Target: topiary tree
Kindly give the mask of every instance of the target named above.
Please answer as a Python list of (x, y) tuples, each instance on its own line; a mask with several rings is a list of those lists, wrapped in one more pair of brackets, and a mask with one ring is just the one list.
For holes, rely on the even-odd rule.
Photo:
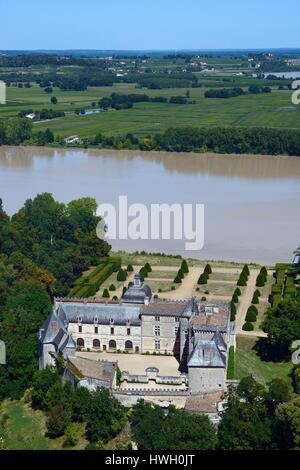
[(265, 284), (265, 279), (263, 275), (261, 274), (260, 273), (257, 277), (256, 282), (256, 286), (259, 287), (263, 287)]
[(209, 275), (212, 274), (212, 270), (210, 264), (206, 264), (204, 271), (206, 273)]
[(267, 280), (268, 274), (267, 270), (265, 266), (263, 266), (260, 271), (260, 274), (265, 278), (263, 279)]
[(237, 294), (236, 293), (235, 291), (232, 297), (232, 302), (234, 303), (238, 303), (239, 302), (239, 298)]
[(152, 272), (152, 270), (151, 265), (147, 262), (146, 264), (145, 262), (144, 268), (146, 269), (147, 273)]
[(188, 265), (186, 260), (183, 260), (181, 264), (181, 269), (184, 274), (187, 274), (189, 271)]
[(128, 289), (124, 286), (122, 290), (122, 297), (123, 297), (127, 290)]
[(243, 331), (253, 331), (254, 329), (254, 328), (253, 324), (249, 322), (245, 322), (242, 328)]
[(144, 278), (146, 278), (148, 276), (148, 272), (146, 268), (145, 267), (145, 266), (141, 268), (139, 272), (140, 275)]
[(117, 277), (117, 281), (122, 282), (126, 281), (127, 275), (126, 271), (122, 269), (121, 268), (118, 272)]
[(208, 277), (206, 273), (202, 273), (199, 278), (198, 280), (198, 284), (203, 285), (207, 284), (208, 280)]
[(181, 278), (179, 279), (183, 279), (184, 278), (184, 274), (181, 268), (178, 270), (178, 271), (177, 275)]
[(115, 291), (116, 289), (115, 285), (113, 284), (112, 283), (109, 287), (109, 291)]
[(107, 288), (105, 288), (102, 295), (103, 298), (110, 298), (110, 296), (109, 292)]
[(259, 297), (255, 295), (254, 294), (251, 302), (251, 303), (255, 305), (259, 304)]
[(261, 296), (261, 294), (260, 290), (256, 289), (254, 293), (254, 296), (259, 297)]
[(235, 294), (239, 297), (241, 295), (241, 291), (239, 287), (238, 286), (235, 290), (234, 294)]
[(112, 299), (112, 300), (117, 301), (118, 301), (118, 298), (115, 294)]
[(133, 266), (131, 265), (133, 264), (128, 264), (127, 269), (126, 268), (127, 272), (133, 272), (134, 270)]
[(178, 284), (182, 282), (181, 278), (177, 275), (176, 276), (174, 280), (174, 283)]
[(246, 264), (245, 264), (242, 271), (243, 272), (244, 272), (248, 277), (250, 273), (249, 266)]
[(237, 310), (236, 312), (236, 307), (234, 303), (232, 301), (231, 304), (231, 312), (230, 321), (235, 321)]
[(247, 279), (246, 277), (242, 272), (238, 280), (237, 285), (240, 286), (246, 286), (247, 284)]
[(249, 308), (246, 315), (245, 321), (248, 322), (256, 322), (257, 316), (255, 312), (249, 307)]

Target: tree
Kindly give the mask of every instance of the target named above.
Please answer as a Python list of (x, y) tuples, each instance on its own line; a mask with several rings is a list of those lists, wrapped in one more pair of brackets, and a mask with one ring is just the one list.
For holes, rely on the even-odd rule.
[(262, 287), (264, 286), (266, 281), (263, 275), (261, 274), (260, 273), (257, 277), (256, 282), (256, 286), (258, 287)]
[(183, 260), (181, 264), (181, 269), (184, 274), (187, 274), (189, 271), (188, 265), (186, 260)]
[(144, 267), (146, 269), (147, 273), (152, 272), (152, 270), (151, 266), (147, 261)]
[(218, 429), (218, 437), (220, 450), (260, 450), (267, 449), (271, 446), (272, 436), (272, 424), (268, 414), (268, 408), (266, 402), (266, 389), (255, 381), (252, 377), (244, 377), (236, 388), (230, 387), (225, 406), (225, 413)]
[(203, 415), (192, 415), (183, 410), (178, 410), (174, 407), (170, 406), (167, 414), (158, 406), (140, 400), (133, 408), (131, 417), (133, 436), (140, 450), (211, 450), (215, 448), (217, 442), (214, 428), (207, 417)]
[(55, 105), (55, 103), (56, 105), (58, 101), (56, 97), (54, 96), (52, 96), (50, 102), (51, 100), (51, 103)]
[(68, 415), (66, 411), (61, 405), (58, 405), (51, 408), (47, 422), (47, 433), (49, 437), (54, 438), (58, 437), (64, 434), (64, 432), (70, 420)]
[(103, 298), (110, 298), (109, 290), (106, 288), (105, 288), (102, 295)]
[(244, 331), (253, 331), (254, 329), (254, 328), (253, 324), (248, 321), (246, 321), (243, 326), (242, 329)]
[(276, 307), (268, 309), (263, 325), (263, 329), (268, 335), (268, 340), (269, 344), (277, 347), (282, 353), (287, 353), (291, 345), (292, 341), (296, 340), (300, 338), (300, 303), (294, 300), (280, 302)]
[(182, 280), (180, 276), (178, 276), (178, 273), (174, 279), (174, 283), (178, 284), (183, 282), (182, 281)]
[(285, 403), (280, 404), (277, 408), (275, 413), (277, 421), (276, 424), (276, 435), (278, 442), (279, 448), (284, 449), (300, 449), (300, 397), (298, 396), (289, 401)]
[(66, 426), (64, 434), (65, 434), (66, 440), (65, 438), (64, 446), (68, 446), (73, 447), (77, 444), (80, 438), (81, 432), (80, 434), (80, 430), (76, 424), (72, 423), (71, 423), (67, 426)]
[(128, 264), (127, 269), (126, 268), (127, 272), (133, 272), (134, 270), (133, 266), (131, 265), (133, 264)]
[(120, 269), (117, 274), (117, 281), (121, 282), (126, 281), (127, 275), (126, 276), (126, 271), (122, 269)]
[(198, 280), (198, 284), (201, 285), (207, 284), (208, 280), (208, 277), (206, 273), (202, 273), (199, 278)]
[(231, 304), (231, 314), (230, 321), (235, 321), (237, 310), (236, 312), (236, 307), (234, 303), (232, 301)]
[(206, 264), (204, 271), (207, 275), (208, 275), (212, 274), (212, 269), (210, 264)]
[(279, 378), (274, 378), (268, 385), (269, 389), (268, 393), (268, 397), (269, 405), (271, 406), (271, 410), (273, 413), (275, 409), (281, 404), (289, 401), (291, 397), (289, 386), (287, 382)]

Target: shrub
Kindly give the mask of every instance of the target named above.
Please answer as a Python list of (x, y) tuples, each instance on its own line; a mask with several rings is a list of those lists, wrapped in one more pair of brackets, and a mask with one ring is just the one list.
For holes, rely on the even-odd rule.
[(102, 296), (104, 298), (110, 298), (110, 295), (108, 289), (104, 289)]
[(245, 320), (247, 322), (256, 322), (257, 317), (254, 311), (248, 309)]
[(257, 288), (254, 293), (254, 296), (259, 297), (261, 296), (261, 293)]
[(204, 295), (201, 299), (201, 301), (206, 301), (207, 299)]
[(47, 433), (49, 437), (54, 438), (58, 437), (63, 435), (66, 428), (69, 422), (69, 418), (65, 409), (60, 405), (56, 405), (50, 409), (49, 416), (47, 422)]
[(116, 289), (115, 285), (113, 284), (112, 283), (109, 287), (109, 291), (115, 291)]
[(117, 281), (121, 282), (126, 281), (127, 275), (125, 270), (121, 269), (118, 272), (117, 277)]
[(234, 294), (235, 294), (239, 297), (241, 295), (241, 291), (239, 287), (238, 286), (235, 290)]
[(177, 275), (174, 280), (174, 283), (178, 284), (182, 282), (181, 278)]
[(249, 268), (247, 264), (245, 264), (242, 271), (243, 272), (248, 276), (249, 276), (250, 272)]
[(152, 272), (152, 270), (151, 265), (147, 262), (144, 267), (146, 269), (147, 273)]
[(131, 265), (133, 264), (128, 264), (127, 269), (126, 268), (127, 272), (133, 272), (134, 270), (133, 266)]
[(63, 445), (65, 446), (69, 446), (73, 447), (74, 446), (79, 442), (80, 436), (80, 431), (76, 425), (77, 424), (71, 423), (66, 427), (65, 433), (66, 439)]
[(256, 286), (259, 287), (263, 287), (265, 284), (265, 279), (262, 274), (259, 274), (257, 277), (256, 282)]
[(245, 275), (241, 274), (238, 280), (237, 285), (240, 286), (246, 286), (247, 284), (247, 277), (246, 279)]
[(148, 272), (146, 268), (145, 267), (145, 266), (141, 268), (139, 272), (142, 277), (145, 278), (148, 276)]
[(178, 272), (177, 276), (181, 277), (179, 278), (182, 279), (184, 278), (184, 274), (181, 268), (178, 270)]
[(234, 346), (230, 346), (228, 354), (228, 358), (227, 375), (227, 379), (229, 380), (233, 380), (235, 375), (235, 367), (234, 360), (235, 362)]
[(186, 260), (183, 260), (181, 264), (181, 269), (184, 274), (187, 274), (189, 271), (188, 265)]
[(266, 267), (265, 266), (261, 268), (260, 273), (264, 278), (266, 280), (267, 280), (268, 274)]
[(212, 270), (210, 264), (207, 264), (205, 267), (204, 272), (208, 274), (209, 276), (212, 272)]
[(207, 284), (208, 280), (208, 276), (204, 273), (202, 273), (199, 278), (198, 280), (198, 284), (202, 285)]
[(254, 329), (254, 328), (253, 324), (249, 322), (245, 322), (242, 328), (243, 331), (253, 331)]
[(254, 294), (252, 300), (252, 302), (250, 303), (255, 304), (259, 304), (259, 297)]
[(232, 301), (231, 303), (231, 307), (230, 305), (231, 312), (230, 321), (235, 321), (237, 310), (236, 312), (236, 307), (234, 303)]
[(118, 301), (118, 297), (116, 295), (112, 297), (112, 300), (117, 301)]
[(239, 302), (239, 298), (237, 294), (235, 292), (232, 297), (232, 302), (234, 303), (238, 303)]

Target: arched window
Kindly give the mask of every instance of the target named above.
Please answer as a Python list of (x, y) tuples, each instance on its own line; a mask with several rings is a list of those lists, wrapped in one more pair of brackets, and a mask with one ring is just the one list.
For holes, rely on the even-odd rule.
[(116, 341), (114, 340), (110, 340), (109, 343), (109, 349), (116, 349)]
[(127, 350), (131, 349), (129, 350), (133, 349), (133, 346), (132, 341), (128, 340), (125, 342), (125, 349)]
[(82, 348), (83, 346), (83, 349), (85, 344), (83, 339), (82, 338), (78, 338), (77, 341), (77, 347), (81, 347)]
[(99, 349), (100, 347), (100, 341), (98, 339), (94, 339), (93, 342), (93, 348), (95, 349)]

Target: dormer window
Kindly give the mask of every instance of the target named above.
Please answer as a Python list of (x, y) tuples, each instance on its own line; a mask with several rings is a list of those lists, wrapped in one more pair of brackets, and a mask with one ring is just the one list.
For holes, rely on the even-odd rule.
[(94, 317), (94, 324), (98, 324), (98, 317)]

